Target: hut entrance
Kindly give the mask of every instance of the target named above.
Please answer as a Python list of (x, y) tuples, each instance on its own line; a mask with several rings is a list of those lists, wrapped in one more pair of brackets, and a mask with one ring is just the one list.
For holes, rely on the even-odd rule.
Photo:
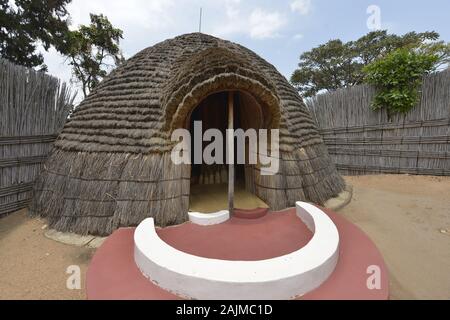
[[(190, 200), (190, 210), (202, 212), (214, 212), (231, 207), (245, 209), (251, 209), (259, 207), (268, 207), (265, 203), (255, 195), (254, 165), (249, 163), (248, 150), (248, 139), (245, 140), (245, 145), (246, 154), (244, 163), (238, 163), (236, 140), (234, 144), (234, 165), (230, 167), (226, 161), (226, 129), (230, 127), (231, 118), (233, 130), (241, 129), (245, 131), (251, 128), (256, 129), (265, 128), (265, 116), (263, 110), (254, 97), (247, 93), (238, 91), (233, 92), (223, 91), (209, 95), (201, 101), (198, 106), (194, 108), (187, 120), (186, 127), (191, 131), (191, 146), (193, 151), (191, 155), (191, 177)], [(198, 128), (200, 122), (203, 135), (209, 129), (217, 129), (222, 133), (223, 141), (223, 164), (206, 164), (202, 158), (202, 164), (195, 164), (195, 143), (199, 143), (195, 132)], [(203, 141), (200, 147), (203, 154), (205, 148), (213, 141)], [(233, 196), (231, 205), (229, 197), (231, 191)], [(195, 122), (197, 126), (195, 130)], [(232, 172), (230, 177), (230, 169)]]

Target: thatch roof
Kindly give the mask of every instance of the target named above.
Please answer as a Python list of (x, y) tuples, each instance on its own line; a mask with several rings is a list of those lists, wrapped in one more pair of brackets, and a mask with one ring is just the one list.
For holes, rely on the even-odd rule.
[(55, 143), (55, 147), (36, 186), (31, 212), (48, 218), (51, 226), (61, 230), (81, 233), (108, 234), (120, 226), (136, 225), (146, 217), (152, 216), (160, 226), (186, 221), (189, 200), (190, 166), (174, 166), (170, 159), (170, 151), (173, 146), (170, 137), (172, 130), (183, 126), (186, 117), (208, 93), (227, 90), (241, 90), (252, 94), (270, 115), (268, 128), (280, 128), (280, 172), (274, 176), (255, 176), (255, 192), (274, 209), (292, 206), (297, 199), (321, 203), (340, 192), (345, 185), (332, 163), (314, 122), (298, 93), (274, 67), (253, 52), (237, 44), (200, 33), (192, 33), (167, 40), (139, 52), (111, 73), (79, 106), (73, 114)]

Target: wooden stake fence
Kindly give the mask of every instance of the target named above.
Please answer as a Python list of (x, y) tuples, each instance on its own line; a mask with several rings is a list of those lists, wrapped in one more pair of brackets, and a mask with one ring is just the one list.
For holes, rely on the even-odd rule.
[(450, 176), (450, 69), (442, 72), (425, 77), (422, 86), (420, 103), (406, 115), (396, 115), (389, 120), (385, 111), (373, 111), (370, 106), (376, 90), (371, 86), (363, 85), (319, 95), (307, 101), (308, 107), (311, 111), (319, 127), (330, 154), (334, 160), (338, 169), (342, 174), (351, 175), (386, 173), (397, 173)]
[(53, 142), (62, 128), (68, 115), (72, 108), (74, 97), (68, 87), (57, 79), (41, 72), (15, 65), (0, 57), (0, 216), (27, 206), (31, 197), (34, 181), (39, 173), (43, 162), (47, 157), (52, 147)]

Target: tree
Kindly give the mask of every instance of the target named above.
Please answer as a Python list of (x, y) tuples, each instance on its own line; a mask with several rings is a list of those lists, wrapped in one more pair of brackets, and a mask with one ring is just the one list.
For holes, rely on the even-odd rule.
[(85, 97), (107, 74), (110, 69), (121, 64), (124, 60), (119, 47), (119, 42), (123, 34), (122, 30), (113, 27), (107, 17), (101, 14), (100, 15), (90, 14), (90, 25), (81, 25), (78, 30), (68, 32), (66, 42), (60, 50), (64, 55), (68, 57), (69, 63), (73, 68), (72, 72), (74, 81), (80, 83)]
[(350, 85), (356, 84), (357, 72), (358, 65), (353, 62), (353, 58), (354, 54), (349, 46), (340, 40), (331, 40), (325, 44), (317, 47), (308, 52), (303, 53), (300, 58), (299, 69), (295, 70), (291, 78), (292, 84), (305, 96), (313, 96), (322, 89), (333, 90)]
[(37, 50), (40, 44), (46, 50), (53, 46), (57, 51), (68, 58), (69, 63), (72, 67), (73, 79), (81, 84), (84, 97), (100, 82), (113, 67), (119, 65), (123, 60), (118, 41), (122, 38), (122, 30), (114, 28), (106, 16), (90, 14), (90, 25), (81, 25), (78, 29), (73, 31), (69, 29), (70, 16), (67, 11), (66, 7), (72, 0), (18, 0), (14, 1), (6, 0), (0, 0), (0, 52), (1, 56), (15, 63), (29, 67), (39, 67), (42, 71), (47, 71), (42, 54)]
[(325, 90), (330, 91), (363, 83), (365, 75), (363, 68), (376, 60), (381, 58), (400, 48), (412, 48), (416, 49), (420, 48), (430, 51), (434, 50), (437, 55), (439, 51), (441, 56), (440, 62), (444, 62), (447, 56), (448, 60), (448, 45), (443, 42), (436, 42), (439, 38), (439, 34), (435, 32), (427, 32), (421, 33), (411, 32), (401, 36), (390, 34), (385, 31), (373, 31), (355, 41), (351, 41), (344, 43), (340, 40), (332, 40), (309, 51), (302, 54), (300, 58), (299, 68), (295, 70), (291, 77), (291, 83), (306, 97), (315, 95), (320, 91)]
[(377, 92), (371, 106), (375, 109), (386, 108), (389, 117), (395, 113), (406, 113), (417, 104), (419, 97), (419, 89), (424, 75), (431, 72), (436, 69), (436, 64), (440, 58), (437, 54), (431, 52), (416, 50), (409, 48), (402, 48), (394, 51), (386, 55), (386, 56), (371, 63), (362, 70), (366, 73), (366, 81), (377, 88)]
[(0, 55), (5, 58), (15, 63), (29, 67), (41, 67), (41, 69), (46, 70), (43, 57), (41, 53), (37, 52), (37, 48), (40, 43), (47, 51), (52, 45), (57, 47), (63, 40), (68, 30), (68, 20), (69, 16), (65, 6), (72, 0), (56, 0), (48, 1), (26, 0), (17, 0), (13, 2), (8, 0), (0, 0)]

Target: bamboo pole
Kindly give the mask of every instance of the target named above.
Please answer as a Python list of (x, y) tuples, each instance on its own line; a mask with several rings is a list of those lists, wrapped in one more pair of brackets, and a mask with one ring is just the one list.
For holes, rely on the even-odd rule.
[(227, 131), (228, 137), (227, 141), (228, 159), (229, 174), (228, 177), (228, 206), (230, 215), (234, 214), (233, 213), (234, 203), (234, 134), (233, 130), (234, 126), (234, 92), (230, 91), (228, 95), (228, 133)]

